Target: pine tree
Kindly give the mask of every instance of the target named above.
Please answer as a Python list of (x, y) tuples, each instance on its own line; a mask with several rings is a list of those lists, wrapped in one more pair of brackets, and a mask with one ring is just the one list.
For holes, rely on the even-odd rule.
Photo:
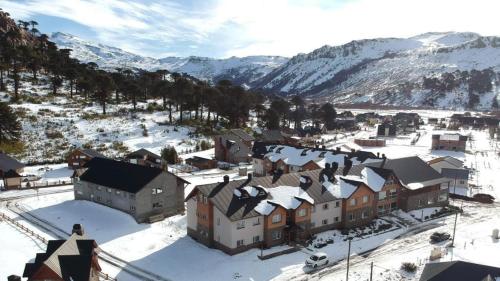
[(0, 143), (6, 143), (18, 141), (21, 135), (21, 131), (22, 129), (21, 125), (16, 116), (10, 107), (4, 102), (0, 102), (0, 120), (2, 120), (0, 123)]

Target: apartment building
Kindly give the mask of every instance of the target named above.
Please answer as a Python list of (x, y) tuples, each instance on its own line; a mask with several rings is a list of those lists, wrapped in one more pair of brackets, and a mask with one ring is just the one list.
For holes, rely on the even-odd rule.
[(342, 202), (324, 187), (325, 170), (318, 170), (276, 175), (265, 177), (249, 177), (243, 180), (230, 181), (226, 176), (222, 182), (196, 186), (186, 199), (188, 227), (188, 235), (207, 246), (219, 249), (229, 254), (235, 254), (254, 247), (271, 247), (279, 244), (297, 242), (305, 240), (312, 234), (331, 229), (340, 228), (342, 221)]
[(300, 172), (324, 168), (326, 163), (333, 165), (334, 162), (339, 167), (354, 165), (375, 161), (379, 161), (381, 158), (370, 152), (362, 151), (352, 151), (348, 152), (342, 151), (339, 147), (334, 150), (330, 150), (323, 147), (316, 147), (312, 148), (299, 146), (283, 145), (260, 142), (255, 142), (252, 151), (252, 160), (255, 176), (266, 176), (271, 175), (279, 170), (284, 173)]
[(95, 157), (84, 166), (88, 169), (78, 178), (77, 177), (74, 184), (75, 200), (87, 200), (116, 209), (120, 210), (129, 214), (138, 222), (153, 222), (184, 211), (184, 188), (187, 182), (171, 173), (158, 168), (151, 167), (103, 158)]

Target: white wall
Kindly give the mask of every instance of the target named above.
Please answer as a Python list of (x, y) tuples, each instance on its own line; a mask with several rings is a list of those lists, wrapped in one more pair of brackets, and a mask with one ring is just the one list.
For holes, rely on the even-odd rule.
[[(325, 202), (326, 203), (315, 204), (315, 211), (311, 213), (311, 221), (314, 225), (314, 227), (318, 227), (322, 226), (322, 222), (324, 219), (328, 219), (328, 224), (336, 223), (334, 220), (335, 217), (338, 217), (340, 223), (342, 220), (342, 201), (340, 200), (335, 200), (336, 201)], [(328, 204), (328, 209), (324, 211), (323, 206), (324, 204)], [(335, 202), (339, 201), (339, 207), (335, 207)]]
[[(214, 240), (230, 248), (237, 248), (237, 240), (244, 240), (244, 244), (248, 245), (253, 243), (253, 237), (258, 235), (261, 242), (264, 238), (263, 234), (264, 216), (260, 216), (247, 219), (241, 221), (245, 221), (245, 227), (241, 229), (237, 229), (238, 223), (230, 221), (229, 219), (216, 208), (214, 208)], [(254, 226), (254, 222), (259, 218), (260, 224)]]

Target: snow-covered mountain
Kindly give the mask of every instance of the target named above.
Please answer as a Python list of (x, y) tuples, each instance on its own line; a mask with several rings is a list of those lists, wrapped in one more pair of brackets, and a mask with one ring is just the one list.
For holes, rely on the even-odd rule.
[[(288, 94), (297, 94), (327, 98), (337, 102), (351, 103), (356, 102), (371, 102), (381, 104), (404, 105), (418, 106), (423, 105), (458, 108), (470, 106), (478, 108), (489, 108), (500, 90), (497, 86), (500, 67), (500, 37), (484, 37), (474, 33), (444, 32), (446, 33), (427, 33), (409, 38), (390, 38), (353, 41), (342, 46), (324, 46), (310, 53), (297, 55), (284, 64), (250, 86), (277, 93)], [(489, 68), (493, 71), (487, 73), (491, 78), (492, 88), (479, 93), (470, 102), (469, 86), (475, 74), (474, 70), (483, 70)], [(452, 86), (440, 87), (424, 86), (424, 78), (434, 77), (440, 80), (449, 73), (455, 73)], [(458, 71), (467, 71), (466, 79)]]
[(166, 69), (172, 72), (186, 73), (199, 79), (214, 81), (222, 79), (228, 79), (233, 81), (233, 83), (243, 85), (249, 84), (262, 77), (283, 64), (288, 61), (288, 58), (276, 56), (267, 56), (233, 57), (225, 59), (217, 59), (202, 57), (169, 57), (158, 59), (142, 56), (125, 51), (121, 49), (97, 43), (86, 41), (66, 33), (56, 32), (51, 35), (50, 40), (54, 42), (60, 48), (65, 48), (72, 49), (71, 56), (78, 59), (83, 62), (96, 62), (100, 67), (109, 69), (122, 68), (138, 68), (147, 70)]

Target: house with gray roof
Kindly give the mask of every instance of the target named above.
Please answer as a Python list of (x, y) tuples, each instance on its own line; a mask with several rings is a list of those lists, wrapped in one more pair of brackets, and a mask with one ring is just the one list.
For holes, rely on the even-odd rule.
[(232, 129), (222, 134), (214, 136), (214, 142), (215, 156), (216, 160), (220, 161), (225, 162), (236, 164), (243, 162), (250, 162), (251, 158), (251, 151), (254, 137), (250, 135), (241, 129)]
[(138, 222), (152, 222), (160, 220), (166, 217), (178, 214), (184, 211), (184, 188), (187, 182), (181, 178), (160, 168), (151, 167), (103, 158), (96, 157), (85, 164), (86, 171), (78, 178), (74, 181), (74, 191), (76, 200), (86, 200), (122, 211), (132, 216)]
[(466, 195), (468, 191), (469, 185), (468, 183), (469, 179), (470, 170), (464, 166), (464, 162), (456, 158), (450, 156), (446, 156), (433, 159), (427, 163), (430, 165), (430, 166), (450, 181), (450, 192), (458, 194)]
[(402, 188), (399, 196), (399, 207), (406, 211), (430, 207), (444, 206), (448, 204), (450, 181), (435, 170), (427, 163), (417, 156), (408, 157), (393, 159), (383, 159), (382, 161), (365, 164), (368, 166), (387, 169), (393, 171), (401, 184)]
[(86, 163), (92, 159), (96, 157), (102, 158), (106, 158), (106, 156), (105, 156), (99, 152), (93, 149), (80, 148), (76, 148), (70, 152), (67, 158), (68, 167), (72, 168), (73, 169), (79, 169), (83, 168)]
[(3, 187), (6, 189), (21, 188), (21, 174), (25, 166), (24, 164), (4, 153), (0, 152), (0, 179), (2, 179)]

